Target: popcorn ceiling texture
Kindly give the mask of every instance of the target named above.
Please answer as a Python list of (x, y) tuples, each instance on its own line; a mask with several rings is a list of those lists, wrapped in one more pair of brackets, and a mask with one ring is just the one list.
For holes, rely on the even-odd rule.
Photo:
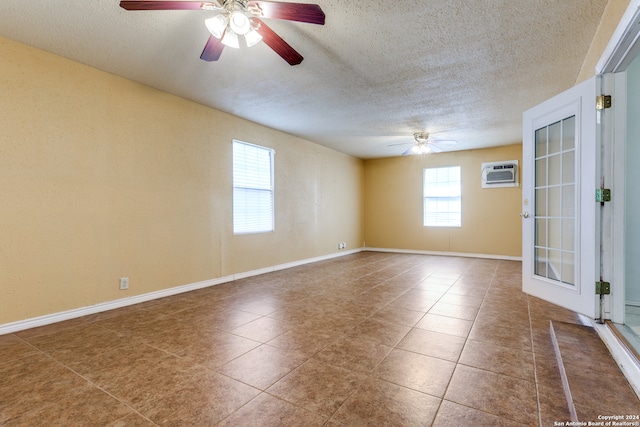
[(397, 156), (407, 148), (388, 145), (411, 141), (413, 131), (428, 130), (437, 138), (457, 140), (456, 150), (520, 143), (522, 111), (570, 87), (576, 82), (608, 1), (604, 0), (428, 0), (369, 1), (317, 0), (327, 17), (325, 26), (268, 20), (268, 24), (306, 58), (301, 65), (292, 68), (264, 44), (238, 50), (226, 48), (218, 62), (208, 63), (198, 59), (208, 36), (203, 20), (214, 13), (207, 11), (162, 11), (128, 12), (120, 8), (117, 1), (60, 0), (52, 3), (33, 0), (3, 0), (0, 6), (0, 35), (241, 117), (362, 158)]

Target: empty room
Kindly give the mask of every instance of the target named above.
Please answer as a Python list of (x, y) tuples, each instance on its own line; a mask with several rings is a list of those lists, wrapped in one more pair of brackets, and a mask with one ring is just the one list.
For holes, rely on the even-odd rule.
[(330, 0), (307, 3), (262, 0), (158, 1), (2, 0), (0, 11), (0, 426), (505, 426), (640, 426), (640, 227), (637, 222), (640, 145), (640, 0), (497, 1), (429, 0), (362, 3)]

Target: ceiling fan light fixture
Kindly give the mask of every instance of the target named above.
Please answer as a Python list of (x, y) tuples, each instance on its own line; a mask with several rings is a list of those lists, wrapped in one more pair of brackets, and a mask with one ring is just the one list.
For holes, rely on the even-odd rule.
[(412, 147), (411, 151), (416, 154), (425, 154), (431, 152), (431, 148), (425, 143), (418, 143)]
[(223, 14), (219, 14), (211, 18), (205, 19), (205, 24), (210, 33), (216, 38), (221, 39), (227, 27), (228, 22), (226, 16)]
[(239, 49), (239, 41), (238, 36), (231, 28), (227, 28), (221, 40), (221, 43), (229, 47)]
[(251, 24), (248, 17), (243, 13), (239, 11), (235, 11), (230, 14), (229, 21), (229, 25), (234, 32), (239, 35), (246, 35), (251, 29)]
[(427, 142), (429, 138), (429, 133), (427, 132), (418, 132), (414, 133), (414, 135), (415, 140), (419, 143), (427, 143)]
[(250, 47), (262, 41), (262, 37), (254, 28), (250, 28), (250, 29), (245, 35), (246, 42), (248, 47)]

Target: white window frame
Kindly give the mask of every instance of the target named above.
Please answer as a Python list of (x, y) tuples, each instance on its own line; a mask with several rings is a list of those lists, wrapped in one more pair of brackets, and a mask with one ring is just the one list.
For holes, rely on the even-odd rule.
[(461, 227), (462, 208), (461, 197), (462, 190), (461, 185), (461, 166), (449, 166), (447, 167), (425, 168), (423, 172), (423, 225), (426, 227)]
[(253, 234), (270, 232), (274, 231), (275, 204), (274, 193), (274, 157), (275, 153), (273, 149), (233, 139), (232, 143), (233, 161), (232, 165), (233, 185), (233, 234)]

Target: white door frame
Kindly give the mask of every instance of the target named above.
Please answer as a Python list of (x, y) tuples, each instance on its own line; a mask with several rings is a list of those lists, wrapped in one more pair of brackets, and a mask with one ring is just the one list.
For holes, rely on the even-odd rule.
[[(625, 176), (624, 159), (626, 148), (627, 110), (626, 93), (626, 69), (640, 52), (640, 0), (631, 0), (596, 67), (595, 74), (603, 74), (602, 91), (613, 96), (613, 107), (600, 117), (606, 125), (606, 133), (601, 136), (602, 146), (600, 159), (601, 173), (612, 190), (612, 201), (604, 207), (603, 236), (604, 262), (602, 267), (605, 274), (610, 274), (611, 282), (611, 296), (605, 307), (605, 318), (610, 318), (613, 322), (622, 323), (625, 309), (625, 202), (624, 198), (625, 184)], [(640, 367), (612, 332), (607, 325), (593, 324), (637, 394), (640, 397)]]
[(629, 5), (598, 63), (594, 72), (605, 75), (602, 91), (612, 95), (614, 101), (611, 110), (606, 112), (602, 117), (606, 124), (607, 133), (603, 135), (602, 160), (602, 175), (612, 190), (612, 200), (606, 208), (603, 238), (605, 256), (603, 268), (611, 278), (611, 295), (610, 304), (607, 304), (608, 318), (617, 323), (622, 323), (624, 318), (625, 294), (624, 290), (625, 278), (625, 199), (625, 161), (627, 116), (626, 87), (626, 77), (625, 70), (640, 52), (640, 0), (631, 0)]

